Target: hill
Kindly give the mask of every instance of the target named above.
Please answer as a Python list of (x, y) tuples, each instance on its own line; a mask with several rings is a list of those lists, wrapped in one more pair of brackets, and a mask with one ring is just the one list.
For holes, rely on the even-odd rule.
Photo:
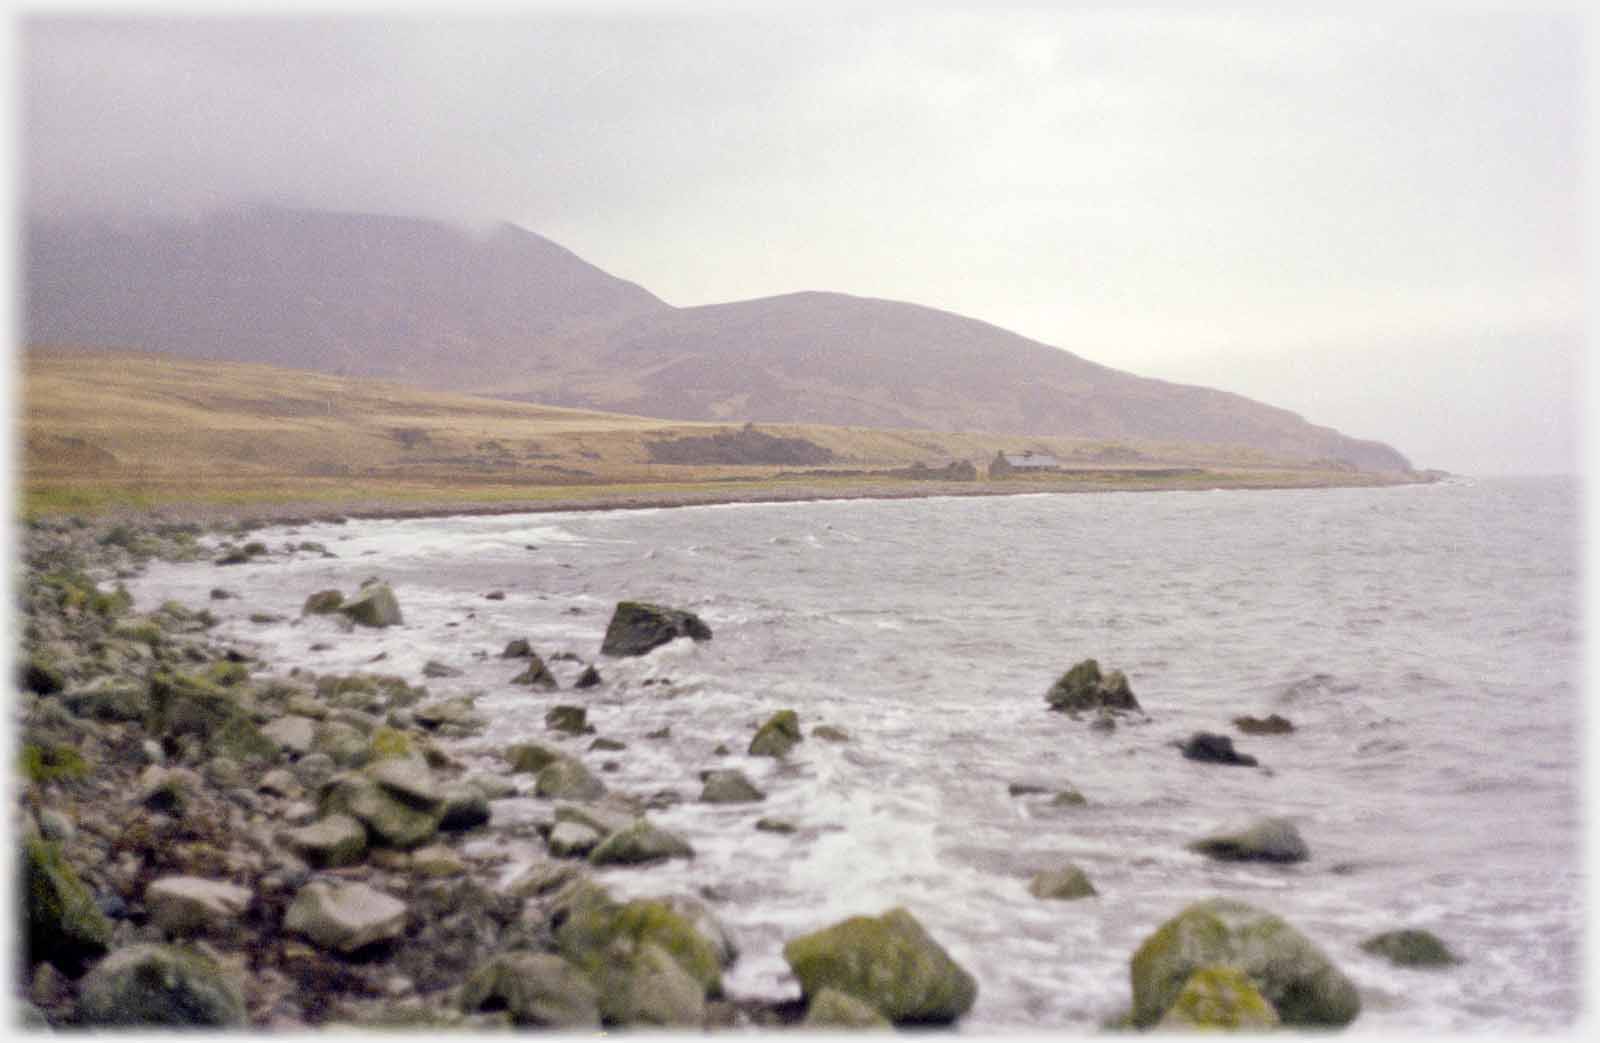
[(1340, 461), (1368, 470), (1406, 471), (1410, 463), (1386, 444), (1354, 439), (1283, 410), (1222, 391), (1136, 377), (967, 317), (917, 305), (830, 293), (810, 293), (676, 309), (634, 284), (614, 278), (546, 239), (507, 225), (482, 238), (422, 220), (255, 207), (216, 215), (199, 222), (29, 222), (25, 239), (25, 321), (27, 342), (147, 349), (206, 359), (246, 361), (405, 381), (417, 386), (684, 420), (845, 425), (1245, 446), (1276, 457)]

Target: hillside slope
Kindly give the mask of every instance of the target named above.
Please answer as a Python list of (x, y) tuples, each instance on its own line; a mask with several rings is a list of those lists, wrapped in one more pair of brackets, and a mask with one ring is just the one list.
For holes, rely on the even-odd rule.
[(401, 380), (418, 386), (685, 420), (807, 423), (1236, 445), (1301, 460), (1339, 460), (1370, 470), (1409, 470), (1406, 459), (1387, 445), (1354, 439), (1285, 411), (1226, 392), (1135, 377), (970, 318), (908, 303), (812, 292), (680, 310), (536, 235), (507, 225), (480, 239), (430, 221), (256, 207), (217, 215), (196, 223), (29, 223), (24, 249), (27, 342), (132, 348)]

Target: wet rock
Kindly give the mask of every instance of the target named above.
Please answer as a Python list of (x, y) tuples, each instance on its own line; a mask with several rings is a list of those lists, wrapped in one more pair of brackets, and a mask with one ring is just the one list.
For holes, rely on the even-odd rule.
[(1240, 754), (1234, 750), (1232, 739), (1228, 736), (1212, 733), (1196, 732), (1181, 747), (1183, 756), (1188, 759), (1209, 763), (1244, 766), (1256, 766), (1259, 762), (1252, 756)]
[(1057, 869), (1040, 872), (1033, 877), (1029, 885), (1029, 893), (1038, 898), (1056, 900), (1073, 900), (1097, 895), (1097, 891), (1081, 868), (1070, 863)]
[(547, 690), (555, 690), (558, 686), (556, 679), (549, 671), (546, 665), (538, 655), (530, 652), (528, 656), (528, 664), (525, 670), (511, 679), (508, 683), (540, 688)]
[(488, 600), (503, 601), (506, 596), (505, 592), (501, 590), (496, 590), (485, 593), (484, 597)]
[(439, 829), (443, 831), (463, 831), (487, 824), (491, 819), (490, 796), (479, 786), (469, 780), (443, 785), (440, 790), (442, 801)]
[(590, 853), (600, 842), (602, 837), (599, 832), (585, 825), (569, 821), (560, 821), (555, 824), (547, 839), (547, 845), (551, 854), (557, 857), (583, 857)]
[(1010, 796), (1028, 796), (1037, 795), (1049, 792), (1049, 786), (1043, 783), (1023, 782), (1013, 782), (1008, 784), (1007, 791)]
[(280, 750), (298, 757), (311, 753), (315, 743), (317, 722), (307, 717), (292, 715), (286, 715), (263, 725), (260, 730), (262, 735), (276, 744)]
[(857, 916), (820, 931), (791, 940), (782, 951), (806, 997), (814, 997), (830, 987), (870, 1005), (885, 1018), (897, 1024), (952, 1023), (971, 1008), (977, 993), (976, 981), (937, 944), (907, 910), (898, 907), (877, 918)]
[(548, 729), (574, 734), (592, 733), (595, 729), (587, 723), (585, 707), (572, 705), (557, 705), (546, 711), (544, 718), (545, 724)]
[(228, 1028), (244, 1026), (246, 1013), (241, 989), (212, 959), (197, 951), (165, 945), (142, 944), (119, 950), (102, 961), (82, 980), (76, 1020), (82, 1026), (108, 1028), (162, 1027), (177, 1028)]
[(687, 841), (654, 825), (641, 817), (628, 826), (611, 834), (589, 854), (589, 862), (594, 865), (642, 865), (677, 857), (693, 857), (693, 849)]
[(760, 831), (786, 835), (797, 832), (798, 827), (788, 820), (769, 817), (764, 817), (756, 822), (755, 828)]
[(796, 713), (792, 710), (780, 710), (760, 726), (749, 747), (748, 754), (755, 756), (783, 757), (797, 744), (803, 740)]
[(477, 968), (461, 989), (459, 1004), (464, 1013), (504, 1009), (509, 1013), (513, 1023), (520, 1026), (566, 1029), (599, 1029), (600, 1021), (597, 989), (581, 971), (559, 956), (546, 953), (515, 953), (495, 957)]
[(741, 771), (731, 769), (705, 772), (703, 788), (699, 798), (700, 802), (718, 804), (756, 802), (764, 800), (766, 795), (753, 784)]
[(105, 953), (112, 939), (112, 925), (96, 904), (92, 895), (62, 854), (59, 845), (36, 836), (24, 836), (22, 848), (22, 889), (27, 923), (26, 946), (29, 962), (47, 960), (70, 974), (75, 973), (86, 963)]
[(602, 677), (596, 668), (592, 665), (587, 665), (574, 684), (576, 689), (585, 689), (597, 686), (602, 683)]
[(464, 675), (462, 671), (434, 660), (428, 660), (422, 668), (423, 675), (428, 678), (456, 678)]
[(535, 782), (535, 792), (539, 796), (551, 799), (592, 800), (604, 795), (606, 788), (580, 761), (567, 757), (563, 757), (548, 764), (538, 772)]
[(152, 881), (144, 892), (144, 902), (151, 921), (169, 934), (189, 934), (222, 928), (239, 920), (253, 899), (252, 891), (226, 882), (191, 876), (167, 876)]
[(397, 938), (404, 932), (408, 909), (403, 902), (362, 883), (338, 883), (314, 880), (301, 889), (285, 914), (284, 929), (303, 935), (320, 948), (345, 953), (351, 953), (368, 945)]
[(359, 625), (377, 628), (403, 624), (403, 618), (398, 601), (392, 589), (387, 584), (377, 583), (365, 587), (356, 595), (339, 606), (337, 610)]
[(1225, 861), (1260, 861), (1278, 863), (1294, 863), (1309, 859), (1309, 849), (1293, 824), (1282, 818), (1260, 819), (1241, 832), (1208, 836), (1188, 844), (1188, 849), (1215, 859)]
[(727, 968), (737, 959), (738, 950), (726, 928), (708, 905), (699, 899), (688, 895), (673, 895), (663, 899), (671, 909), (686, 920), (695, 931), (711, 945), (722, 967)]
[(594, 751), (619, 751), (627, 749), (627, 745), (620, 741), (604, 737), (600, 737), (595, 739), (589, 746), (589, 750)]
[(508, 746), (503, 755), (510, 765), (510, 770), (514, 773), (536, 773), (553, 763), (567, 758), (567, 754), (556, 748), (540, 743), (521, 743)]
[(344, 598), (342, 592), (338, 590), (324, 590), (311, 594), (305, 601), (302, 610), (302, 615), (317, 614), (330, 614), (338, 611), (344, 603)]
[(1087, 659), (1075, 665), (1059, 678), (1045, 696), (1050, 709), (1072, 714), (1097, 711), (1103, 709), (1115, 712), (1138, 712), (1142, 709), (1132, 692), (1125, 675), (1119, 670), (1102, 676), (1097, 660)]
[(843, 729), (826, 724), (814, 727), (812, 733), (813, 737), (826, 741), (840, 743), (850, 741), (850, 735)]
[(1074, 787), (1068, 786), (1067, 788), (1057, 791), (1050, 800), (1049, 805), (1056, 808), (1086, 806), (1088, 802), (1085, 796)]
[(614, 656), (638, 656), (680, 637), (688, 637), (696, 641), (711, 640), (711, 630), (693, 613), (652, 604), (629, 601), (622, 601), (616, 607), (602, 642), (601, 653)]
[(1233, 719), (1233, 723), (1241, 732), (1251, 735), (1271, 735), (1292, 733), (1295, 729), (1290, 720), (1275, 713), (1263, 719), (1251, 716), (1241, 716)]
[(335, 812), (305, 827), (287, 833), (288, 845), (297, 855), (311, 865), (321, 869), (358, 864), (365, 854), (367, 846), (367, 833), (365, 827), (355, 817)]
[(1246, 974), (1236, 968), (1222, 965), (1209, 965), (1195, 969), (1158, 1025), (1163, 1029), (1186, 1031), (1222, 1030), (1233, 1031), (1261, 1031), (1278, 1027), (1281, 1022), (1274, 1007), (1260, 992)]
[(529, 641), (523, 638), (518, 638), (510, 641), (505, 647), (500, 655), (501, 658), (528, 658), (534, 656), (534, 651)]
[(1387, 932), (1371, 937), (1361, 943), (1361, 950), (1382, 957), (1398, 966), (1419, 968), (1434, 968), (1454, 965), (1462, 962), (1437, 936), (1425, 930), (1407, 929)]
[(869, 1004), (831, 987), (826, 987), (810, 1000), (802, 1027), (808, 1029), (883, 1029), (892, 1027), (892, 1023)]
[(1212, 964), (1226, 966), (1242, 972), (1276, 1010), (1284, 1025), (1299, 1028), (1342, 1027), (1355, 1019), (1361, 1007), (1354, 985), (1305, 937), (1281, 919), (1255, 907), (1230, 899), (1215, 899), (1193, 904), (1150, 935), (1130, 960), (1134, 1024), (1142, 1028), (1156, 1024), (1166, 1015), (1195, 971)]

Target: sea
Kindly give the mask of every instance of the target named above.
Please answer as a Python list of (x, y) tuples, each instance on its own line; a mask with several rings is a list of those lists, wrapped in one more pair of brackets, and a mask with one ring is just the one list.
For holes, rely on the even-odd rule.
[[(700, 894), (720, 917), (741, 953), (724, 978), (730, 995), (779, 1000), (800, 995), (781, 953), (786, 940), (853, 916), (906, 907), (978, 982), (978, 1000), (957, 1031), (1091, 1033), (1130, 1007), (1129, 957), (1157, 927), (1194, 901), (1225, 895), (1271, 910), (1311, 939), (1356, 983), (1363, 1005), (1353, 1033), (1566, 1032), (1582, 1015), (1585, 922), (1580, 484), (1574, 479), (1453, 479), (1430, 485), (1306, 490), (1142, 492), (834, 501), (321, 523), (254, 532), (274, 553), (250, 566), (156, 564), (129, 585), (141, 609), (171, 598), (215, 612), (221, 639), (258, 654), (278, 671), (396, 673), (440, 696), (475, 693), (488, 729), (444, 745), (472, 769), (504, 770), (498, 751), (520, 740), (557, 741), (543, 717), (554, 704), (583, 704), (598, 735), (626, 743), (624, 751), (587, 752), (592, 736), (563, 739), (612, 789), (673, 802), (650, 817), (692, 842), (694, 859), (598, 873), (617, 895)], [(1106, 732), (1047, 708), (1045, 693), (1063, 672), (1086, 657), (1125, 673), (1145, 714)], [(694, 611), (713, 629), (711, 641), (678, 640), (638, 659), (598, 654), (614, 604), (626, 598)], [(1214, 862), (1187, 849), (1192, 840), (1269, 816), (1290, 818), (1311, 850), (1293, 865)], [(406, 620), (397, 628), (347, 631), (332, 617), (300, 617), (306, 595), (375, 577), (394, 586)], [(1400, 969), (1360, 948), (1364, 939), (1398, 927), (1430, 929), (1464, 960), (1450, 969)], [(508, 875), (530, 842), (494, 830), (550, 816), (521, 775), (522, 794), (495, 802), (492, 825), (468, 841), (469, 854), (505, 856)], [(797, 711), (806, 739), (784, 760), (745, 754), (757, 725), (781, 708)], [(699, 804), (701, 772), (737, 767), (767, 794), (761, 804)], [(1033, 874), (1072, 862), (1088, 875), (1098, 895), (1075, 901), (1041, 901), (1027, 890)], [(519, 668), (498, 653), (526, 637), (562, 681), (556, 693), (510, 685)], [(1256, 768), (1188, 761), (1177, 746), (1198, 731), (1228, 734)], [(1292, 734), (1244, 736), (1233, 718), (1286, 716)], [(603, 675), (599, 688), (570, 687), (588, 662)], [(1070, 786), (1088, 802), (1059, 808), (1049, 794)], [(423, 679), (430, 659), (461, 671), (457, 678)], [(759, 818), (787, 819), (794, 833), (757, 831)], [(810, 734), (825, 723), (849, 734), (842, 743)], [(336, 557), (282, 548), (319, 541)], [(1047, 791), (1013, 796), (1014, 783)], [(210, 601), (215, 586), (240, 596)]]

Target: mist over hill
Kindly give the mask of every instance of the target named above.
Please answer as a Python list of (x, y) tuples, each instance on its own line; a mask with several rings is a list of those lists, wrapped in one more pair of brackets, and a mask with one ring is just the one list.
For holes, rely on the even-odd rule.
[(1408, 461), (1392, 448), (1309, 423), (1296, 414), (1225, 392), (1133, 376), (971, 318), (908, 303), (817, 292), (687, 308), (673, 308), (637, 285), (611, 276), (547, 239), (508, 224), (480, 237), (428, 220), (253, 206), (189, 222), (29, 221), (22, 264), (27, 342), (142, 349), (198, 358), (253, 362), (404, 381), (422, 387), (676, 419), (804, 423), (1237, 444), (1291, 458), (1338, 460), (1369, 470), (1409, 470)]

